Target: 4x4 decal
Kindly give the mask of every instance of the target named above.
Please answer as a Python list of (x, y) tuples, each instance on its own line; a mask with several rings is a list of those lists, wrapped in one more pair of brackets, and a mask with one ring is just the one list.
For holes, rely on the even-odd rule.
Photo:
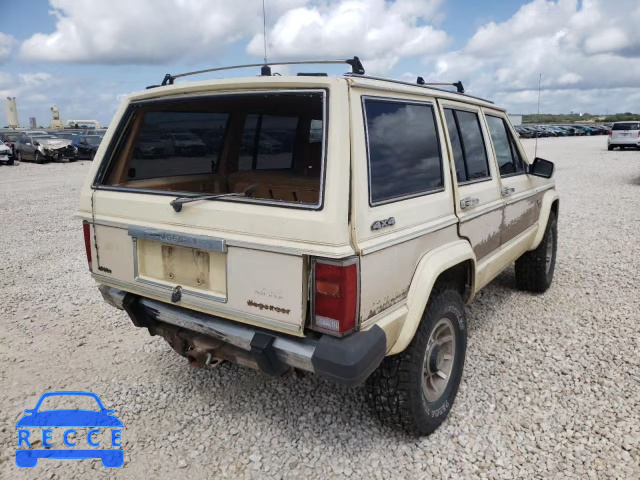
[(395, 219), (394, 217), (390, 217), (387, 219), (376, 221), (372, 224), (371, 228), (372, 232), (386, 227), (394, 226), (395, 224)]

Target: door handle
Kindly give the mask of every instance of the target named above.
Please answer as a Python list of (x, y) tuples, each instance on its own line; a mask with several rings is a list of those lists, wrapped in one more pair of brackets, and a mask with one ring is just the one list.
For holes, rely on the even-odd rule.
[(515, 192), (515, 188), (511, 187), (505, 187), (503, 188), (502, 189), (502, 196), (509, 196)]
[(460, 201), (460, 205), (461, 209), (463, 209), (478, 205), (479, 203), (479, 199), (477, 198), (467, 197), (461, 200)]

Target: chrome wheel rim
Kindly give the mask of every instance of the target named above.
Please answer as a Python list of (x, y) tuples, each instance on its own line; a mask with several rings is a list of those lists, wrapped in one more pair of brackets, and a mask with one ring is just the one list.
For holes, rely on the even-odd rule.
[(446, 318), (442, 318), (437, 323), (432, 331), (427, 345), (423, 368), (423, 392), (427, 400), (432, 403), (438, 400), (443, 394), (449, 383), (453, 369), (456, 351), (455, 332), (452, 322)]
[(553, 230), (549, 230), (549, 237), (547, 242), (546, 251), (545, 265), (547, 275), (550, 271), (553, 257), (554, 235)]

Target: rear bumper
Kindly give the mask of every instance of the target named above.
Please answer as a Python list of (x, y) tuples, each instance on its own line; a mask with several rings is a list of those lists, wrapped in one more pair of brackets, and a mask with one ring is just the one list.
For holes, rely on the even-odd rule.
[(615, 146), (621, 145), (622, 146), (640, 146), (640, 138), (636, 137), (631, 137), (627, 138), (609, 138), (608, 141), (608, 145)]
[(386, 335), (377, 325), (366, 331), (353, 333), (343, 338), (321, 335), (316, 338), (298, 338), (246, 325), (135, 295), (101, 284), (99, 288), (106, 302), (128, 313), (135, 326), (147, 328), (152, 334), (166, 326), (172, 329), (176, 338), (180, 330), (202, 335), (221, 344), (232, 346), (247, 361), (241, 363), (253, 365), (268, 374), (278, 374), (290, 367), (314, 373), (341, 384), (352, 386), (361, 384), (379, 365), (386, 353)]

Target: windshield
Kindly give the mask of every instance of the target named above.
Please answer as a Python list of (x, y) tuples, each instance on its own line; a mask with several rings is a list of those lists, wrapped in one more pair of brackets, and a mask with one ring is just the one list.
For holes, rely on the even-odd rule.
[(91, 145), (99, 145), (102, 139), (102, 138), (96, 135), (85, 136), (86, 141)]
[(324, 141), (324, 92), (315, 92), (221, 95), (204, 98), (154, 102), (137, 106), (134, 124), (126, 129), (134, 135), (132, 142), (127, 138), (122, 139), (110, 164), (103, 185), (186, 193), (209, 194), (242, 193), (248, 186), (253, 186), (251, 198), (298, 204), (320, 204)]
[(52, 396), (46, 396), (42, 401), (38, 409), (39, 412), (66, 409), (90, 410), (97, 411), (101, 411), (101, 409), (94, 398), (90, 396), (80, 395), (54, 395)]

